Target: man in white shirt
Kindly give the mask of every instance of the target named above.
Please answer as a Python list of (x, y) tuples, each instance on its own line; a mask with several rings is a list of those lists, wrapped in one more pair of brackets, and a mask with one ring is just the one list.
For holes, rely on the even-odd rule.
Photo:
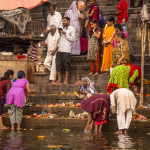
[(63, 20), (63, 26), (64, 26), (63, 30), (61, 29), (59, 29), (59, 33), (61, 34), (60, 40), (60, 44), (56, 57), (56, 69), (58, 73), (58, 82), (57, 80), (56, 84), (61, 84), (61, 71), (63, 66), (65, 67), (66, 75), (65, 80), (63, 84), (68, 84), (68, 80), (70, 67), (71, 60), (71, 56), (70, 53), (71, 55), (72, 42), (76, 41), (75, 40), (75, 28), (71, 26), (70, 25), (70, 18), (68, 17), (64, 17)]
[(62, 17), (60, 13), (56, 11), (56, 5), (52, 4), (54, 5), (50, 5), (49, 10), (50, 13), (48, 14), (47, 19), (47, 27), (45, 31), (44, 32), (45, 36), (47, 34), (49, 30), (51, 25), (55, 25), (57, 29), (58, 28), (62, 28)]
[(46, 45), (48, 46), (47, 55), (44, 62), (45, 67), (50, 71), (50, 75), (49, 80), (52, 81), (51, 84), (55, 82), (56, 80), (57, 73), (56, 70), (56, 54), (59, 47), (60, 34), (57, 32), (56, 31), (56, 26), (52, 25), (50, 27), (50, 31), (44, 43), (42, 43), (43, 46)]

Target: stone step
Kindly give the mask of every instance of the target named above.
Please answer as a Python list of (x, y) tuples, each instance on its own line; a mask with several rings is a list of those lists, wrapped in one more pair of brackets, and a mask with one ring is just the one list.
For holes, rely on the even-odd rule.
[[(21, 127), (24, 129), (69, 129), (72, 131), (77, 131), (81, 130), (83, 131), (86, 125), (87, 121), (87, 119), (79, 119), (61, 118), (55, 118), (51, 119), (47, 118), (39, 118), (41, 119), (35, 118), (23, 118), (22, 120)], [(131, 132), (130, 130), (129, 132), (138, 133), (149, 133), (150, 131), (150, 121), (132, 121), (130, 127)], [(103, 125), (103, 129), (102, 127), (103, 132), (113, 132), (117, 131), (118, 127), (117, 126), (117, 120), (115, 119), (110, 119), (108, 123)], [(11, 127), (10, 126), (10, 119), (8, 118), (4, 118), (4, 125)], [(141, 130), (142, 129), (144, 130)]]

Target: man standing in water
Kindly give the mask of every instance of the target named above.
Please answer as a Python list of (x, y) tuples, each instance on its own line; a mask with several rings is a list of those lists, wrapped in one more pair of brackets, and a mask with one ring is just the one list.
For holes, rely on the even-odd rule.
[(63, 84), (68, 84), (68, 80), (70, 67), (71, 59), (71, 54), (72, 42), (76, 41), (75, 40), (75, 28), (71, 26), (70, 25), (70, 18), (68, 17), (64, 17), (63, 20), (63, 24), (64, 28), (62, 30), (60, 27), (59, 32), (61, 35), (60, 39), (60, 43), (58, 51), (56, 55), (56, 69), (58, 73), (58, 82), (57, 80), (56, 84), (61, 84), (61, 71), (63, 66), (65, 67), (66, 75), (65, 80)]
[[(118, 126), (119, 130), (114, 134), (123, 134), (123, 130), (124, 130), (124, 134), (127, 134), (127, 129), (128, 131), (132, 118), (132, 114), (135, 109), (137, 101), (133, 93), (133, 91), (132, 93), (129, 89), (123, 88), (121, 88), (116, 90), (112, 93), (111, 93), (110, 97), (112, 113), (117, 113), (117, 118)], [(116, 110), (117, 108), (117, 112)]]

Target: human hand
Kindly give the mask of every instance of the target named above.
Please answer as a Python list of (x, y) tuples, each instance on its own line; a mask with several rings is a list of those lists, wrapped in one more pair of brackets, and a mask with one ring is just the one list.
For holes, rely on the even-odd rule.
[(65, 34), (67, 33), (61, 30), (59, 30), (59, 33), (61, 34)]
[(51, 55), (55, 55), (56, 51), (54, 49), (51, 53)]

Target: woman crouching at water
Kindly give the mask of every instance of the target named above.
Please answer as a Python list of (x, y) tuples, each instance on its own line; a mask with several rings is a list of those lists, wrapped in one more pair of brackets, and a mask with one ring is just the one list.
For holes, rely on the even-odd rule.
[(25, 97), (25, 89), (28, 93), (32, 93), (36, 92), (33, 90), (31, 91), (29, 87), (29, 83), (25, 78), (25, 73), (23, 71), (19, 71), (17, 75), (17, 78), (13, 81), (12, 86), (7, 95), (7, 99), (6, 100), (7, 104), (11, 105), (10, 121), (11, 123), (11, 129), (14, 130), (14, 124), (17, 123), (17, 129), (19, 130), (21, 129), (20, 125), (22, 120), (22, 116), (23, 108), (22, 108), (24, 103)]
[(92, 128), (91, 129), (91, 124), (94, 120), (95, 124), (95, 132), (98, 132), (98, 125), (99, 127), (99, 132), (103, 131), (102, 130), (102, 127), (104, 123), (107, 123), (109, 114), (110, 100), (109, 96), (105, 94), (96, 94), (94, 95), (89, 98), (85, 100), (82, 100), (81, 105), (84, 110), (88, 112), (88, 121), (86, 126), (86, 130), (91, 130)]
[(85, 132), (92, 130), (93, 124), (95, 120), (95, 132), (97, 132), (98, 130), (98, 125), (100, 125), (99, 129), (99, 132), (101, 132), (102, 126), (102, 124), (107, 123), (108, 116), (109, 112), (109, 105), (110, 101), (108, 96), (104, 94), (97, 94), (97, 92), (93, 84), (88, 77), (84, 77), (82, 80), (82, 84), (79, 89), (78, 91), (78, 95), (81, 100), (82, 98), (82, 100), (81, 104), (83, 109), (88, 112), (88, 121), (85, 130)]
[(4, 98), (5, 100), (4, 96), (9, 90), (11, 86), (11, 81), (9, 80), (12, 80), (14, 75), (14, 72), (11, 70), (7, 70), (7, 72), (5, 72), (4, 77), (3, 76), (0, 80), (0, 129), (9, 129), (5, 126), (4, 125), (2, 119), (3, 110), (4, 102)]

